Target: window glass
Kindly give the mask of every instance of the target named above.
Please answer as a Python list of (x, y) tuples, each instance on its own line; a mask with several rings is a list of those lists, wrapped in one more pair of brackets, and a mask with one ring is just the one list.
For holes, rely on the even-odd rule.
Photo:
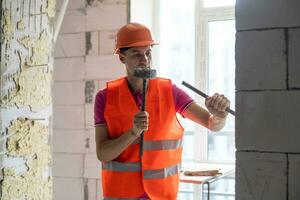
[[(221, 93), (225, 95), (231, 102), (231, 108), (235, 107), (235, 46), (235, 20), (225, 20), (223, 21), (212, 21), (208, 23), (209, 39), (209, 62), (208, 66), (209, 76), (209, 82), (208, 87), (209, 95), (213, 95), (215, 93)], [(229, 114), (226, 124), (221, 133), (215, 134), (209, 132), (208, 141), (208, 160), (233, 160), (235, 155), (234, 150), (235, 152), (234, 135), (235, 122), (233, 116)]]
[(194, 80), (194, 64), (195, 42), (195, 37), (194, 4), (194, 0), (187, 0), (183, 4), (181, 0), (174, 0), (170, 1), (166, 0), (161, 0), (160, 27), (160, 48), (160, 62), (159, 71), (162, 76), (170, 78), (181, 87), (181, 81), (186, 80), (193, 84)]
[[(181, 84), (184, 80), (192, 84), (194, 83), (194, 71), (195, 63), (194, 65), (195, 55), (195, 22), (194, 18), (195, 2), (194, 0), (188, 0), (184, 3), (180, 0), (160, 0), (160, 6), (159, 36), (159, 60), (158, 62), (159, 66), (155, 66), (158, 70), (159, 76), (169, 78), (179, 87), (184, 89), (190, 96), (194, 98), (194, 94), (183, 86)], [(179, 119), (186, 131), (193, 131), (194, 127), (193, 123), (178, 116)], [(193, 151), (185, 151), (190, 153), (184, 154), (183, 161), (186, 157), (191, 158)], [(185, 138), (183, 140), (191, 140)]]

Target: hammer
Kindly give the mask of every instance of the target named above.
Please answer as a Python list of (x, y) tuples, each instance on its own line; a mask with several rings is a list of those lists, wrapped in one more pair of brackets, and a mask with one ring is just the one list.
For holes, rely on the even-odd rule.
[[(134, 71), (134, 76), (138, 78), (142, 78), (143, 80), (142, 100), (141, 111), (145, 111), (145, 107), (146, 99), (145, 100), (146, 92), (146, 79), (151, 79), (156, 77), (156, 71), (155, 69), (145, 68), (136, 68)], [(143, 149), (144, 135), (144, 131), (143, 131), (140, 136), (141, 136), (140, 145), (140, 150), (139, 154), (141, 158), (143, 154)]]

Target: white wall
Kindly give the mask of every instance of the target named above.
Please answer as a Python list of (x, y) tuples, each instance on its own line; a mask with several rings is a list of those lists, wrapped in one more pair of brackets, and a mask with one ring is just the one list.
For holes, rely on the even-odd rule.
[[(98, 90), (104, 88), (106, 80), (114, 79), (125, 74), (124, 68), (119, 62), (117, 56), (113, 55), (115, 34), (118, 29), (127, 22), (127, 0), (104, 0), (100, 1), (94, 0), (70, 0), (68, 7), (57, 42), (55, 50), (54, 77), (54, 121), (53, 150), (54, 200), (64, 200), (68, 199), (77, 200), (98, 200), (102, 198), (100, 170), (101, 164), (96, 158), (94, 129), (93, 125), (94, 121), (93, 116), (94, 96)], [(62, 0), (58, 0), (58, 11), (62, 1)]]

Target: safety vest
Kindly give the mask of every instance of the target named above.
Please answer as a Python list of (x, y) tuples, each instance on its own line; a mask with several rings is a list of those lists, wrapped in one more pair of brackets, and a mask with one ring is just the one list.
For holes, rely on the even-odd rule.
[[(182, 143), (183, 129), (178, 120), (176, 114), (172, 90), (172, 84), (170, 80), (161, 78), (156, 78), (149, 81), (146, 97), (146, 110), (149, 114), (149, 123), (148, 130), (144, 134), (143, 155), (141, 161), (139, 155), (139, 142), (134, 142), (127, 147), (115, 160), (108, 162), (102, 162), (102, 177), (103, 195), (105, 200), (124, 199), (137, 199), (137, 197), (146, 192), (150, 199), (157, 200), (175, 200), (177, 196), (179, 181), (179, 175), (182, 151)], [(107, 83), (107, 94), (104, 114), (107, 124), (110, 138), (115, 138), (132, 128), (133, 117), (135, 113), (140, 111), (129, 89), (126, 78), (122, 78), (117, 80)]]

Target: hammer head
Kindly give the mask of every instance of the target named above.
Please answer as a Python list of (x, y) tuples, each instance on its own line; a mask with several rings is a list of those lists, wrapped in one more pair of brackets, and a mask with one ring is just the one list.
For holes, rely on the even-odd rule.
[(134, 71), (134, 76), (140, 78), (145, 79), (149, 79), (156, 78), (156, 71), (155, 69), (145, 68), (136, 68)]

